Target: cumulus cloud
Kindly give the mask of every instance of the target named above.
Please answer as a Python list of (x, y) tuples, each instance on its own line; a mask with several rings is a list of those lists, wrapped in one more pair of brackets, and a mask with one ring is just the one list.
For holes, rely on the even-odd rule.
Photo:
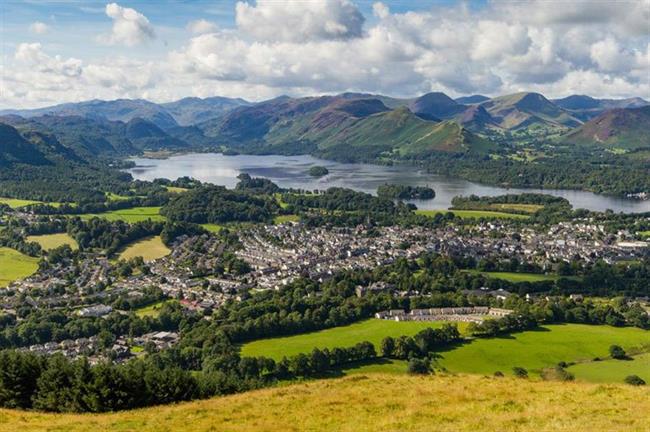
[[(596, 97), (650, 97), (650, 46), (646, 31), (650, 23), (650, 0), (621, 3), (574, 1), (549, 5), (548, 1), (513, 2), (495, 1), (482, 8), (470, 8), (461, 3), (455, 6), (436, 6), (426, 10), (394, 12), (382, 2), (372, 4), (373, 22), (367, 23), (357, 7), (349, 0), (309, 1), (280, 1), (260, 0), (255, 3), (239, 2), (235, 7), (236, 27), (225, 30), (202, 18), (187, 24), (190, 36), (158, 59), (147, 63), (109, 58), (90, 62), (47, 54), (39, 44), (21, 44), (6, 69), (12, 82), (5, 81), (3, 95), (12, 93), (11, 100), (21, 104), (47, 100), (99, 97), (149, 97), (155, 100), (169, 100), (189, 95), (204, 96), (219, 94), (257, 100), (281, 94), (302, 95), (351, 91), (374, 92), (400, 96), (412, 96), (429, 91), (443, 91), (452, 96), (475, 93), (495, 95), (527, 90), (540, 92), (550, 97), (562, 97), (574, 93), (589, 94)], [(132, 45), (153, 38), (153, 30), (148, 20), (137, 11), (112, 4), (105, 11), (115, 21), (109, 42)]]
[(155, 36), (154, 28), (146, 17), (134, 9), (123, 7), (115, 3), (106, 4), (105, 14), (114, 21), (110, 35), (105, 35), (100, 38), (108, 44), (123, 44), (127, 46), (133, 46), (149, 40), (152, 40)]
[(317, 40), (346, 39), (361, 37), (364, 17), (354, 4), (347, 0), (293, 1), (258, 0), (255, 5), (245, 2), (238, 2), (236, 6), (236, 21), (239, 28), (257, 40), (276, 41), (291, 41), (295, 42)]
[(49, 31), (49, 27), (48, 25), (44, 23), (39, 21), (36, 21), (29, 25), (29, 31), (32, 33), (40, 35), (47, 33)]
[(215, 32), (218, 28), (216, 24), (207, 20), (203, 19), (192, 21), (188, 23), (187, 28), (191, 33), (196, 34), (202, 34)]

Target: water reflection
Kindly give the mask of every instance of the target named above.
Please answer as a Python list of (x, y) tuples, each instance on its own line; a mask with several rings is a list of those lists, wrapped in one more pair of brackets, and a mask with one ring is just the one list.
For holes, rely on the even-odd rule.
[[(151, 180), (158, 178), (176, 179), (185, 175), (207, 182), (233, 188), (237, 181), (236, 177), (239, 173), (246, 172), (253, 176), (268, 178), (282, 187), (322, 190), (333, 186), (349, 188), (374, 194), (378, 186), (385, 183), (432, 187), (436, 193), (436, 198), (432, 200), (414, 202), (420, 209), (445, 209), (449, 207), (454, 196), (471, 194), (491, 196), (509, 193), (538, 192), (564, 197), (570, 201), (575, 208), (585, 208), (591, 210), (602, 211), (609, 209), (619, 212), (650, 212), (650, 201), (637, 201), (595, 194), (582, 191), (504, 188), (477, 184), (464, 180), (431, 174), (410, 166), (382, 166), (366, 164), (348, 164), (324, 160), (309, 156), (259, 156), (247, 155), (225, 156), (221, 154), (211, 153), (207, 154), (185, 154), (163, 159), (132, 158), (137, 166), (127, 171), (136, 179)], [(323, 178), (314, 178), (308, 175), (309, 168), (316, 165), (324, 166), (331, 172)]]

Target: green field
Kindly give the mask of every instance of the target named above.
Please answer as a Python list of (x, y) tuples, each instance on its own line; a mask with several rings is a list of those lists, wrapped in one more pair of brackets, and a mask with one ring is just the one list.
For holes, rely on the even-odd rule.
[(466, 210), (416, 210), (416, 214), (419, 214), (431, 217), (435, 216), (437, 214), (443, 214), (451, 212), (457, 216), (464, 219), (490, 218), (497, 219), (526, 219), (530, 216), (520, 214), (516, 214), (494, 211)]
[(581, 383), (543, 382), (510, 378), (487, 378), (479, 376), (451, 376), (440, 374), (432, 376), (417, 376), (369, 373), (342, 378), (308, 381), (203, 400), (102, 414), (47, 413), (4, 409), (0, 410), (0, 431), (129, 432), (206, 432), (210, 431), (247, 432), (286, 432), (309, 431), (366, 432), (387, 431), (420, 432), (425, 431), (448, 432), (482, 432), (493, 431), (516, 432), (616, 432), (647, 431), (650, 423), (650, 399), (648, 389), (623, 385), (608, 385)]
[(213, 224), (201, 224), (201, 226), (209, 232), (216, 233), (220, 232), (224, 227), (223, 225)]
[(505, 211), (503, 212), (513, 211), (529, 213), (534, 213), (538, 211), (544, 207), (543, 205), (533, 204), (527, 204), (505, 203), (494, 203), (490, 204), (490, 208), (499, 211)]
[(0, 197), (0, 204), (5, 204), (12, 208), (17, 208), (33, 204), (37, 204), (41, 203), (40, 201), (26, 200), (10, 198), (4, 198)]
[(526, 273), (504, 272), (483, 272), (476, 270), (464, 270), (465, 272), (475, 274), (480, 274), (490, 278), (501, 279), (506, 280), (512, 282), (528, 282), (551, 281), (556, 280), (561, 277), (557, 275), (542, 274)]
[(34, 273), (38, 268), (38, 258), (30, 257), (10, 248), (0, 247), (0, 287), (6, 287), (12, 282), (18, 279), (24, 278)]
[(132, 198), (128, 196), (119, 195), (111, 192), (106, 193), (106, 195), (107, 201), (121, 201), (126, 200)]
[(496, 371), (501, 371), (507, 374), (511, 373), (513, 367), (518, 366), (526, 368), (531, 372), (537, 374), (545, 367), (551, 367), (560, 362), (589, 361), (596, 357), (607, 358), (609, 346), (616, 343), (627, 349), (650, 343), (650, 331), (634, 328), (619, 328), (602, 325), (563, 324), (545, 326), (535, 331), (529, 331), (499, 338), (479, 339), (441, 353), (437, 364), (451, 371), (492, 375)]
[(280, 215), (275, 217), (274, 220), (274, 224), (280, 224), (288, 222), (297, 222), (300, 220), (300, 216), (291, 214), (293, 215)]
[[(370, 341), (378, 349), (383, 338), (388, 336), (397, 337), (404, 335), (413, 335), (429, 326), (434, 328), (442, 326), (443, 322), (421, 322), (413, 321), (399, 322), (375, 319), (370, 319), (361, 322), (311, 333), (285, 337), (263, 339), (247, 343), (242, 346), (241, 352), (242, 356), (264, 356), (278, 360), (285, 356), (290, 356), (298, 354), (311, 352), (314, 347), (322, 348), (349, 347), (363, 341)], [(465, 323), (457, 323), (461, 331), (466, 327)]]
[(171, 193), (182, 193), (188, 191), (188, 189), (187, 188), (168, 186), (166, 186), (167, 191)]
[(576, 379), (594, 382), (623, 382), (626, 376), (633, 375), (638, 375), (648, 383), (650, 383), (650, 353), (646, 353), (631, 357), (631, 360), (618, 360), (610, 359), (602, 361), (581, 363), (568, 368), (569, 371), (575, 375)]
[(638, 234), (642, 237), (650, 237), (650, 231), (642, 231), (638, 232)]
[(166, 303), (176, 301), (174, 300), (164, 300), (157, 302), (141, 308), (135, 310), (136, 315), (141, 318), (147, 316), (152, 317), (156, 317), (159, 315), (161, 307)]
[(76, 241), (66, 233), (59, 233), (55, 234), (51, 234), (31, 236), (27, 236), (27, 241), (32, 242), (36, 242), (46, 251), (57, 248), (63, 245), (67, 244), (73, 249), (78, 249), (78, 245)]
[(111, 211), (97, 214), (84, 214), (79, 216), (83, 219), (86, 220), (96, 217), (103, 218), (112, 221), (120, 220), (129, 223), (134, 223), (144, 221), (151, 219), (153, 221), (164, 221), (165, 217), (159, 214), (160, 210), (160, 207), (134, 207), (134, 208)]
[(147, 238), (131, 244), (122, 251), (119, 255), (119, 259), (127, 260), (136, 257), (141, 257), (146, 261), (151, 261), (165, 256), (172, 252), (165, 246), (159, 236)]

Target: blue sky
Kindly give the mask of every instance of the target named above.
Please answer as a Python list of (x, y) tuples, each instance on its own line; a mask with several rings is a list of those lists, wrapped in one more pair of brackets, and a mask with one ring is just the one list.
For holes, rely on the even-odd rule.
[(598, 0), (465, 1), (280, 0), (268, 1), (130, 1), (34, 0), (24, 1), (6, 0), (0, 3), (2, 72), (0, 106), (36, 106), (93, 98), (142, 97), (162, 101), (190, 95), (199, 96), (223, 95), (259, 99), (281, 94), (305, 95), (354, 91), (378, 92), (408, 97), (428, 91), (444, 91), (454, 96), (475, 93), (493, 95), (525, 90), (539, 91), (554, 97), (580, 92), (604, 97), (649, 97), (650, 0)]

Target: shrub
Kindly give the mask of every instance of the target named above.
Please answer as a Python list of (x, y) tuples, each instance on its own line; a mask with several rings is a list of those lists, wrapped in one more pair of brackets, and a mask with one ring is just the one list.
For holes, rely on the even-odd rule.
[(513, 367), (513, 369), (512, 369), (515, 376), (519, 378), (528, 378), (528, 372), (525, 368), (519, 367)]
[(499, 371), (497, 371), (494, 373), (494, 377), (504, 377), (504, 376), (503, 372)]
[(624, 380), (625, 383), (628, 384), (637, 386), (641, 386), (646, 384), (646, 383), (643, 379), (636, 375), (628, 375)]

